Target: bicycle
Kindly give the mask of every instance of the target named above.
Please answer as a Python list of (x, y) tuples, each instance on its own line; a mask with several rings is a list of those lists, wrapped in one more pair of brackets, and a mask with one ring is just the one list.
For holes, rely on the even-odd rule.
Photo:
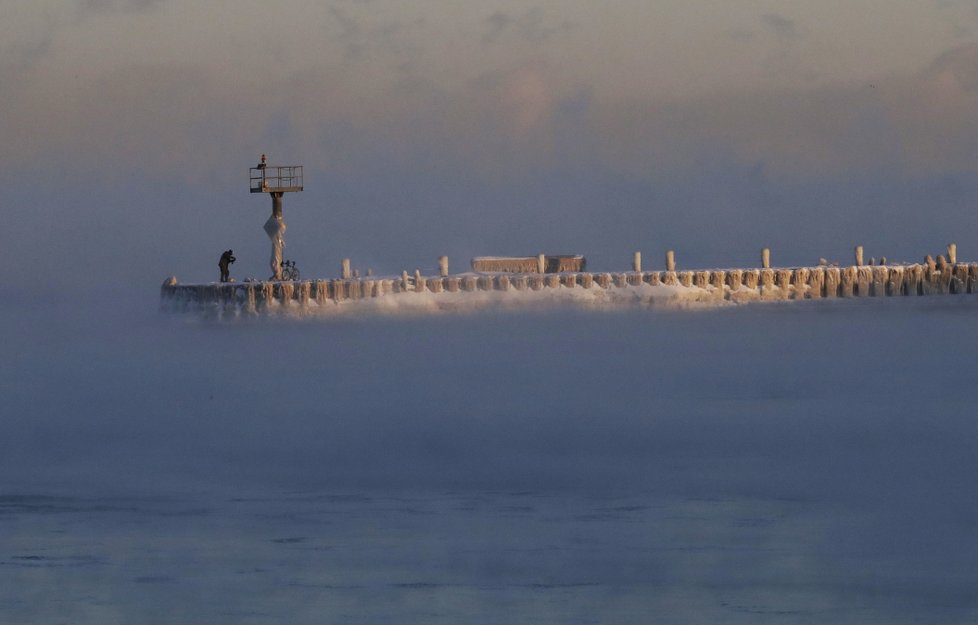
[(286, 260), (281, 263), (282, 270), (281, 273), (281, 279), (284, 281), (297, 281), (300, 277), (300, 272), (296, 267), (294, 261)]

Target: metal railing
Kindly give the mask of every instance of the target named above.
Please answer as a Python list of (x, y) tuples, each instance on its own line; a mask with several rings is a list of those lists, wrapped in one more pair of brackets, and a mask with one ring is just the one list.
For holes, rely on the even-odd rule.
[(303, 166), (299, 165), (287, 166), (270, 166), (250, 168), (250, 193), (279, 192), (294, 192), (303, 190)]

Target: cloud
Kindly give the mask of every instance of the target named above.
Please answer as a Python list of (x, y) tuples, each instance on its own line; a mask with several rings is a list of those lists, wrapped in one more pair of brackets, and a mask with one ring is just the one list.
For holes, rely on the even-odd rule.
[(784, 40), (793, 40), (798, 38), (801, 34), (794, 20), (789, 19), (779, 14), (773, 13), (769, 13), (761, 16), (761, 21), (765, 29)]
[(142, 12), (152, 10), (164, 4), (167, 0), (79, 0), (77, 6), (80, 13), (84, 16), (117, 13), (127, 13)]
[(498, 11), (486, 18), (484, 22), (487, 29), (482, 38), (483, 45), (493, 44), (510, 35), (517, 40), (533, 46), (537, 46), (551, 39), (556, 35), (571, 29), (572, 25), (568, 21), (555, 26), (546, 24), (543, 11), (538, 7), (533, 7), (520, 14), (514, 14)]

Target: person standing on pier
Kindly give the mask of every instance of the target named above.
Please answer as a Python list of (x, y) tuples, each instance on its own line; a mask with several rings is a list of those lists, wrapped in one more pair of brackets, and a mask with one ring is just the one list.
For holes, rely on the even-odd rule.
[(223, 252), (218, 263), (221, 272), (220, 281), (223, 282), (229, 282), (230, 279), (229, 274), (229, 265), (235, 262), (237, 260), (233, 255), (233, 250), (230, 249)]

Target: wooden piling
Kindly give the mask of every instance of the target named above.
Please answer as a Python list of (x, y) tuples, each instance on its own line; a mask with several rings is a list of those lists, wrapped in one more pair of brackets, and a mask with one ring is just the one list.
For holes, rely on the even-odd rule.
[(439, 261), (440, 277), (447, 277), (449, 274), (449, 265), (447, 256), (444, 255), (439, 257)]
[(864, 257), (863, 246), (855, 246), (855, 266), (863, 266), (864, 262)]
[(763, 248), (761, 254), (761, 264), (762, 268), (767, 269), (771, 268), (770, 259), (770, 248)]
[(667, 250), (665, 259), (666, 263), (666, 272), (675, 272), (676, 270), (675, 255), (673, 250)]
[(546, 268), (546, 259), (544, 254), (538, 254), (537, 259), (537, 273), (541, 274), (545, 272)]
[(635, 251), (633, 255), (632, 268), (633, 272), (640, 273), (642, 270), (641, 255), (641, 251)]
[(346, 280), (351, 279), (350, 258), (343, 258), (341, 264), (341, 277)]
[(953, 265), (957, 263), (957, 251), (955, 243), (949, 243), (947, 246), (947, 259), (949, 263)]

